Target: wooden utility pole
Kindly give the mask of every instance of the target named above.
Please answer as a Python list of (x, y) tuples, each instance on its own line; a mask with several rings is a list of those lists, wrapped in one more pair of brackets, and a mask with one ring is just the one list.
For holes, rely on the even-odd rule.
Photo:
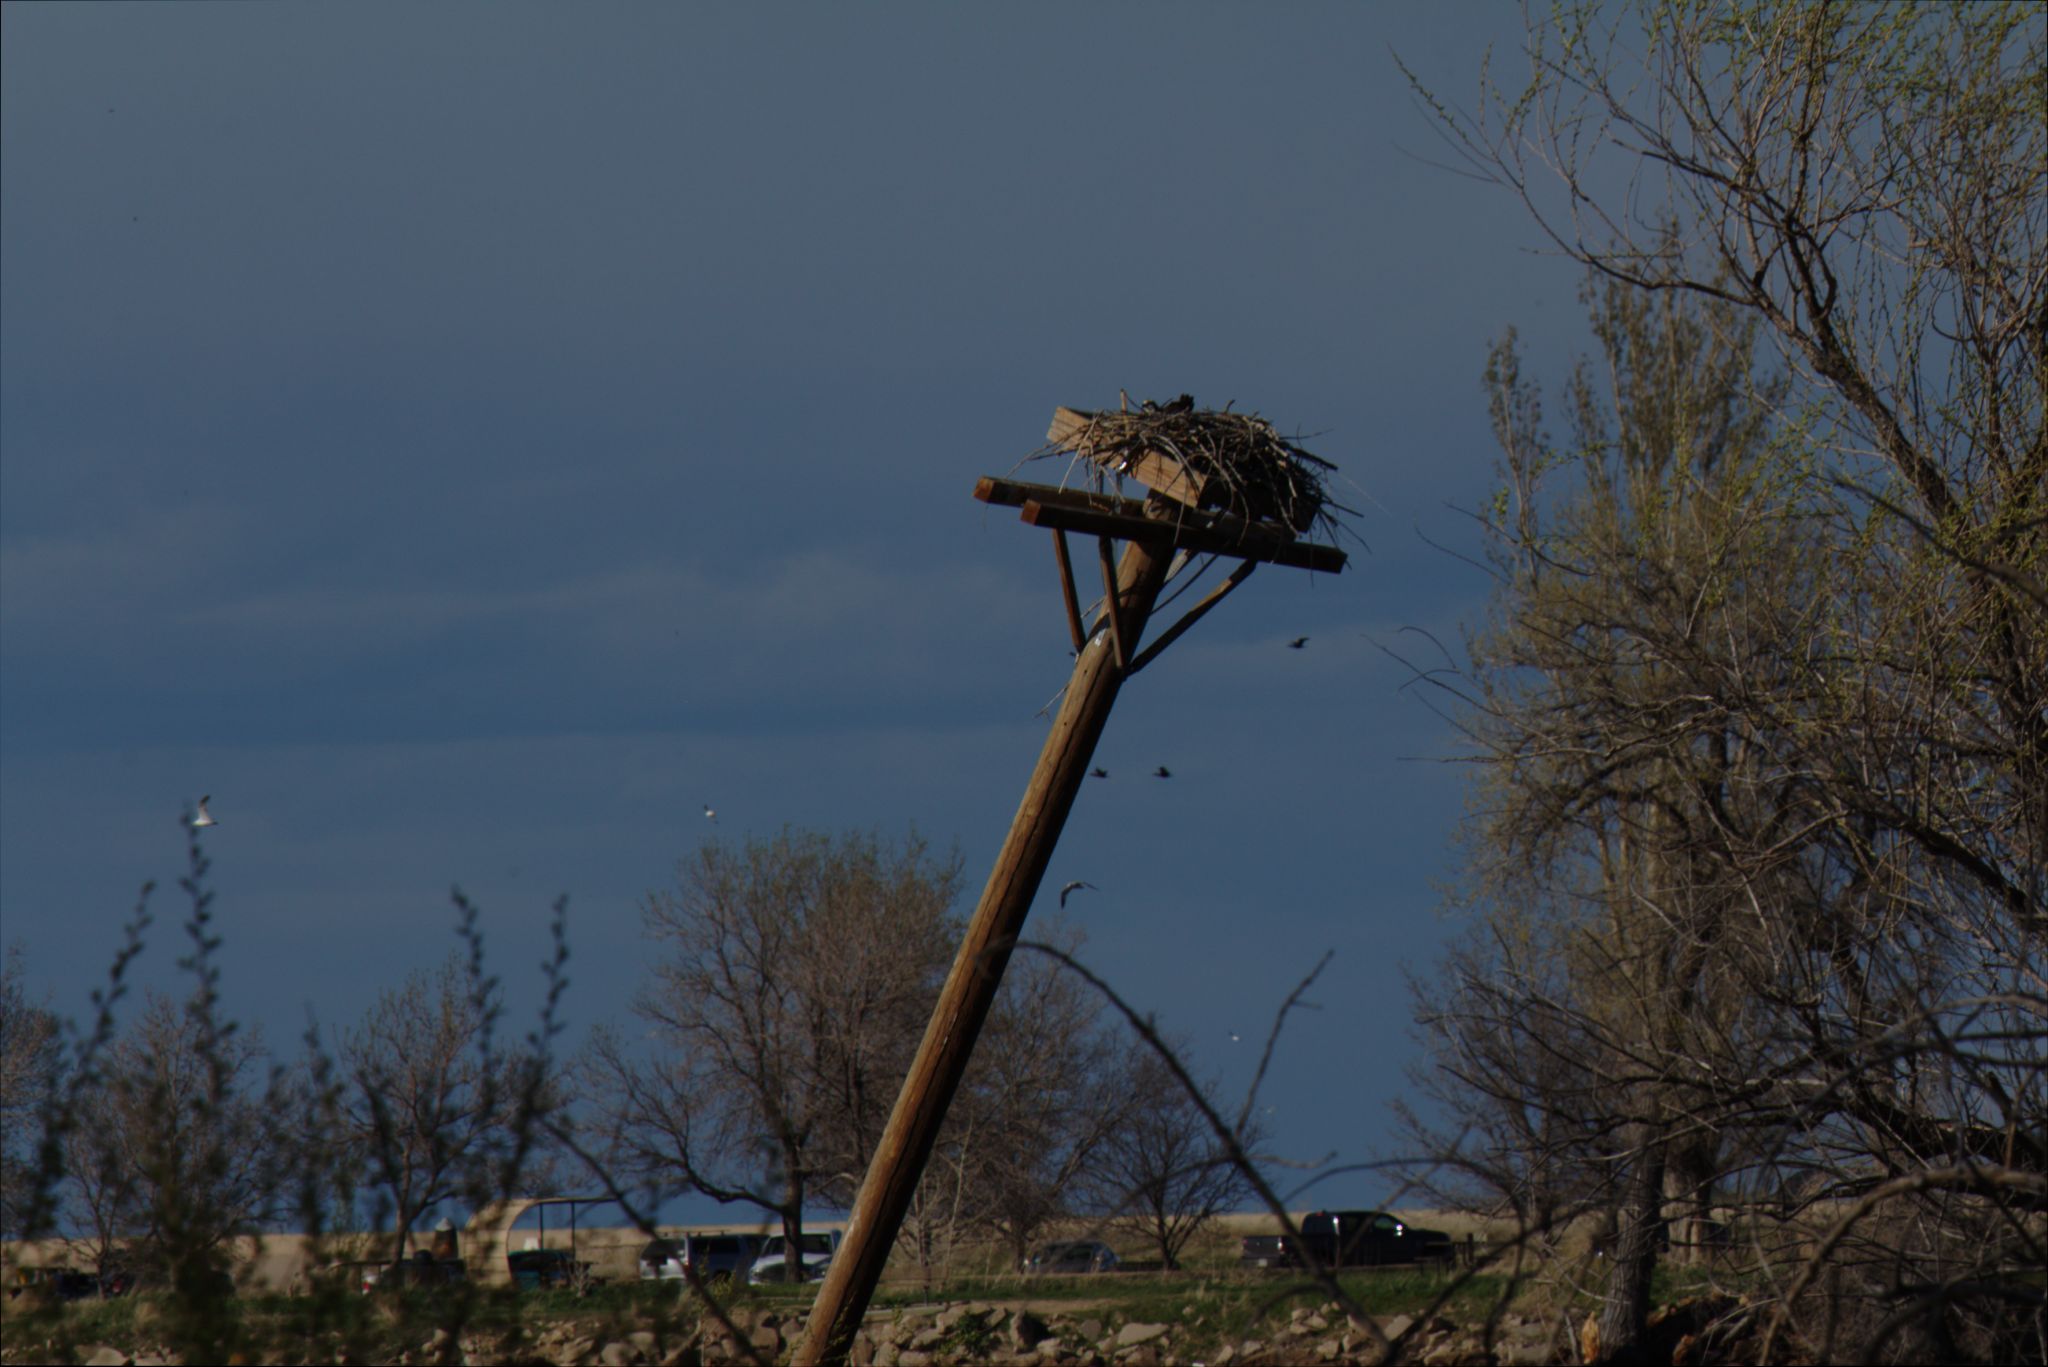
[[(1290, 534), (1156, 498), (1145, 502), (985, 478), (975, 492), (983, 501), (1021, 505), (1024, 522), (1053, 529), (1068, 620), (1077, 650), (1070, 683), (854, 1204), (844, 1236), (819, 1292), (792, 1367), (845, 1362), (891, 1250), (1049, 862), (1122, 684), (1265, 559), (1340, 570), (1345, 556), (1331, 548), (1293, 542)], [(1145, 653), (1137, 648), (1177, 549), (1206, 550), (1243, 557), (1245, 563)], [(1086, 635), (1082, 634), (1066, 537), (1069, 529), (1097, 535), (1105, 589), (1102, 611)], [(1055, 440), (1080, 416), (1061, 409), (1053, 428)], [(1121, 561), (1113, 563), (1112, 536), (1126, 539)]]

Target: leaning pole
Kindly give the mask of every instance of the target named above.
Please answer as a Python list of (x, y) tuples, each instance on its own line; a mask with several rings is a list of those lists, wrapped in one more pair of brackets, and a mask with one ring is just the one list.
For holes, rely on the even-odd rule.
[[(792, 1363), (804, 1367), (845, 1362), (957, 1089), (1123, 681), (1145, 666), (1264, 562), (1336, 573), (1346, 562), (1342, 550), (1296, 538), (1316, 524), (1332, 525), (1320, 475), (1331, 467), (1282, 439), (1255, 415), (1197, 411), (1185, 396), (1175, 403), (1091, 414), (1059, 408), (1050, 431), (1048, 452), (1069, 452), (1098, 487), (1133, 478), (1150, 491), (1142, 501), (1108, 492), (983, 478), (974, 492), (984, 502), (1020, 507), (1023, 522), (1052, 530), (1065, 611), (1076, 654), (1071, 680), (874, 1155)], [(1239, 562), (1229, 575), (1148, 647), (1138, 649), (1160, 593), (1177, 562), (1205, 555)], [(1094, 536), (1104, 592), (1092, 625), (1084, 632), (1067, 533)]]

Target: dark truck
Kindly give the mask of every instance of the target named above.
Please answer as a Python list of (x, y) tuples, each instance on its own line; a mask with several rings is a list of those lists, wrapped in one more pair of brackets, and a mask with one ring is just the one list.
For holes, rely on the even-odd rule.
[(1317, 1211), (1299, 1220), (1300, 1240), (1286, 1234), (1243, 1237), (1239, 1266), (1259, 1269), (1300, 1268), (1308, 1266), (1305, 1250), (1323, 1267), (1344, 1267), (1427, 1262), (1449, 1263), (1453, 1257), (1452, 1239), (1447, 1233), (1411, 1226), (1390, 1214), (1378, 1211)]

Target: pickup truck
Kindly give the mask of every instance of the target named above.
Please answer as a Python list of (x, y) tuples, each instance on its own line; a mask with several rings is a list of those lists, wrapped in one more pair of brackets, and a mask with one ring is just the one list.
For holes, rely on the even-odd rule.
[(1304, 1249), (1324, 1267), (1345, 1267), (1424, 1262), (1450, 1262), (1454, 1254), (1449, 1234), (1409, 1225), (1389, 1213), (1377, 1211), (1317, 1211), (1299, 1220), (1300, 1240), (1288, 1235), (1247, 1236), (1241, 1241), (1240, 1266), (1247, 1269), (1302, 1268), (1309, 1264)]

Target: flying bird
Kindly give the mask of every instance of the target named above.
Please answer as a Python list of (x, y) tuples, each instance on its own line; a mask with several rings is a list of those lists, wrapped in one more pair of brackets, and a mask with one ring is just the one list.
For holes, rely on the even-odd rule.
[(194, 829), (201, 829), (219, 824), (216, 819), (211, 816), (208, 810), (210, 795), (205, 795), (199, 801), (196, 815), (191, 819), (190, 824)]
[(1293, 639), (1287, 643), (1289, 648), (1298, 650), (1304, 648), (1310, 637), (1306, 636), (1302, 636)]
[(1065, 884), (1060, 891), (1059, 897), (1060, 907), (1064, 907), (1069, 895), (1078, 890), (1099, 890), (1094, 884), (1080, 880), (1074, 880)]
[(1090, 770), (1090, 777), (1106, 779), (1110, 775), (1106, 769), (1099, 767), (1095, 767)]
[(1168, 779), (1173, 776), (1170, 770), (1166, 766), (1162, 765), (1156, 768), (1154, 772), (1155, 777), (1163, 779)]
[(717, 818), (715, 810), (710, 804), (703, 804), (703, 811), (706, 819), (716, 825)]

